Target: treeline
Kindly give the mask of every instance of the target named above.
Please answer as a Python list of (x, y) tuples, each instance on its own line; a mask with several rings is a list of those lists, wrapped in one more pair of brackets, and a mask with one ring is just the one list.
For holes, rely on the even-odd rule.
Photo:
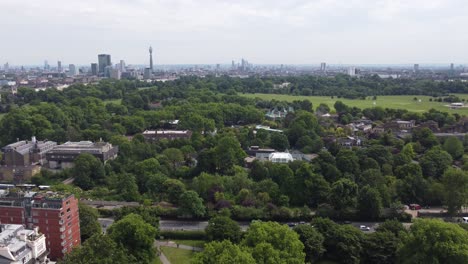
[(380, 224), (374, 233), (366, 233), (348, 224), (340, 225), (326, 218), (315, 218), (308, 224), (302, 224), (290, 229), (285, 225), (271, 222), (254, 222), (246, 232), (242, 233), (237, 223), (224, 216), (218, 216), (209, 221), (206, 233), (208, 240), (213, 241), (205, 245), (205, 250), (201, 253), (197, 254), (192, 263), (222, 263), (223, 258), (233, 260), (237, 263), (316, 263), (332, 261), (338, 263), (381, 263), (385, 264), (404, 263), (465, 263), (468, 259), (468, 251), (466, 226), (447, 223), (437, 220), (417, 220), (408, 231), (399, 221), (390, 220)]

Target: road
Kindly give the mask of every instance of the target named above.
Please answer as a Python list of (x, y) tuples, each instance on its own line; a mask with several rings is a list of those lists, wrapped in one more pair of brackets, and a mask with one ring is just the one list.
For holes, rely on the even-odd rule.
[[(160, 230), (167, 231), (198, 231), (203, 230), (208, 226), (208, 221), (196, 221), (174, 220), (160, 220)], [(362, 225), (369, 226), (370, 230), (364, 232), (369, 233), (375, 232), (375, 230), (378, 226), (379, 222), (352, 222), (349, 224), (357, 228), (358, 228)], [(99, 222), (100, 222), (104, 232), (114, 221), (112, 218), (98, 218)], [(242, 230), (245, 231), (249, 228), (250, 222), (240, 221), (239, 224)], [(301, 224), (298, 222), (289, 222), (283, 224), (288, 224), (291, 226)]]

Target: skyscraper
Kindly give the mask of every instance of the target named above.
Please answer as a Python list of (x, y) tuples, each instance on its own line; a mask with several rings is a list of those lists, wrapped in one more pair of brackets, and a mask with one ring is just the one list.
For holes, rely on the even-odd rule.
[(4, 65), (4, 71), (7, 72), (9, 71), (9, 64), (7, 61)]
[(150, 59), (150, 67), (149, 67), (151, 71), (152, 74), (154, 70), (153, 67), (153, 62), (152, 51), (153, 51), (151, 46), (149, 47)]
[(45, 60), (44, 63), (44, 70), (48, 71), (49, 69), (49, 65), (47, 60)]
[(69, 64), (69, 76), (75, 76), (77, 73), (76, 66), (73, 64)]
[(322, 72), (326, 71), (326, 63), (324, 62), (322, 62), (320, 66), (320, 68)]
[(57, 72), (60, 73), (62, 72), (62, 68), (61, 61), (58, 61), (57, 64)]
[(414, 64), (414, 73), (418, 73), (419, 71), (419, 64)]
[(99, 74), (104, 74), (105, 70), (107, 66), (112, 66), (111, 61), (111, 55), (105, 54), (99, 54), (98, 56)]
[(96, 63), (91, 63), (91, 72), (93, 76), (97, 76), (98, 74), (98, 64)]
[(125, 62), (124, 60), (120, 60), (119, 67), (120, 72), (125, 72), (126, 70)]

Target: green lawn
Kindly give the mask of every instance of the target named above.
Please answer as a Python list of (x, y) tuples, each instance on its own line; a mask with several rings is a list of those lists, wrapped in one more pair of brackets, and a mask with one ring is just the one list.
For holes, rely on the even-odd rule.
[(122, 100), (123, 99), (111, 99), (107, 100), (104, 100), (104, 104), (114, 103), (117, 104), (121, 104)]
[(161, 246), (161, 249), (164, 254), (171, 263), (172, 264), (186, 264), (191, 262), (191, 260), (196, 253), (190, 250), (168, 247)]
[(159, 258), (159, 256), (156, 256), (154, 260), (153, 260), (151, 264), (161, 264), (161, 262)]
[[(377, 100), (375, 102), (375, 106), (379, 106), (384, 108), (405, 109), (415, 112), (424, 112), (432, 108), (441, 111), (468, 115), (468, 107), (457, 109), (451, 109), (445, 106), (450, 103), (429, 102), (429, 99), (433, 97), (427, 96), (377, 96)], [(265, 100), (270, 100), (274, 99), (282, 101), (290, 101), (309, 99), (313, 104), (315, 109), (320, 103), (324, 103), (333, 109), (334, 103), (338, 100), (349, 106), (355, 106), (362, 109), (366, 108), (370, 108), (374, 106), (372, 98), (368, 96), (366, 100), (337, 98), (337, 97), (332, 98), (327, 96), (299, 96), (275, 94), (238, 94), (250, 98), (254, 98), (258, 97)], [(468, 94), (457, 94), (458, 97), (462, 99), (468, 100)], [(414, 97), (416, 97), (421, 100), (421, 102), (413, 101)]]
[(199, 240), (170, 240), (178, 244), (191, 246), (196, 247), (198, 247), (203, 248), (206, 242), (207, 241)]

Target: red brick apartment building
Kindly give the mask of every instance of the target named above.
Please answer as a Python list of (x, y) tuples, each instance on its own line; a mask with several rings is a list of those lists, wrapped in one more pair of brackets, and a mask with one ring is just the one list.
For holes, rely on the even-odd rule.
[(0, 224), (19, 224), (24, 225), (29, 228), (39, 227), (40, 232), (46, 236), (47, 248), (50, 252), (49, 256), (53, 261), (61, 258), (68, 252), (80, 244), (80, 228), (79, 221), (78, 200), (72, 195), (66, 195), (48, 191), (48, 192), (21, 191), (14, 189), (8, 190), (0, 190)]

